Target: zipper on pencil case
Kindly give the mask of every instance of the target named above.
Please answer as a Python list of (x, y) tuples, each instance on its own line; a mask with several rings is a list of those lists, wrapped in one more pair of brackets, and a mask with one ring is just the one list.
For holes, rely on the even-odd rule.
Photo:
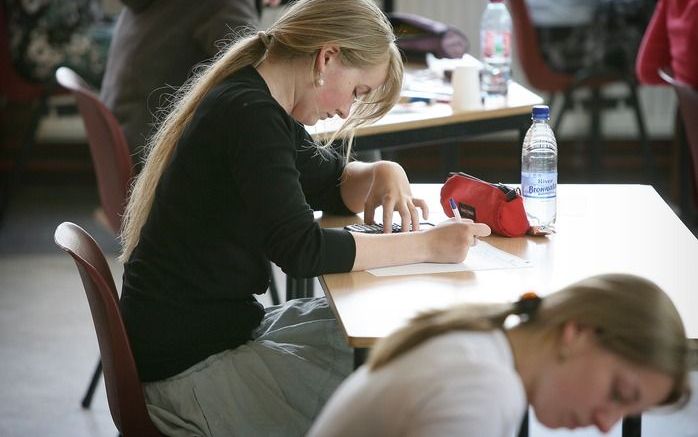
[(520, 189), (510, 187), (502, 183), (491, 183), (480, 179), (471, 175), (467, 174), (463, 172), (450, 172), (448, 176), (458, 175), (466, 178), (472, 180), (485, 184), (489, 185), (498, 189), (504, 193), (507, 202), (514, 200), (520, 193)]

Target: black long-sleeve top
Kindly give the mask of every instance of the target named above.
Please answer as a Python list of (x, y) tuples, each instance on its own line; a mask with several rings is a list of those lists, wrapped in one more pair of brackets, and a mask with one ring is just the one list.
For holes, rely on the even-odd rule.
[(312, 208), (335, 213), (349, 213), (340, 196), (339, 181), (344, 168), (343, 156), (317, 148), (302, 125), (291, 118), (273, 98), (264, 81), (253, 67), (245, 67), (213, 89), (203, 100), (183, 134), (157, 187), (153, 205), (137, 246), (125, 266), (121, 308), (142, 382), (160, 380), (178, 373), (211, 355), (247, 342), (265, 312), (253, 295), (265, 293), (270, 280), (269, 259), (289, 274), (298, 277), (310, 277), (325, 273), (350, 271), (356, 256), (353, 237), (345, 230), (323, 229), (314, 221)]

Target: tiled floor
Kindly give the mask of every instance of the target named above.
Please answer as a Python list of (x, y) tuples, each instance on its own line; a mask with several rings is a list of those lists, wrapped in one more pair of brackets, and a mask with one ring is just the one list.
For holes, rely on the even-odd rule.
[[(112, 237), (93, 220), (92, 212), (97, 203), (95, 188), (88, 187), (59, 185), (31, 186), (23, 188), (14, 199), (6, 221), (0, 232), (0, 394), (0, 436), (115, 437), (116, 430), (111, 420), (103, 385), (98, 386), (91, 410), (83, 410), (79, 403), (96, 362), (98, 351), (91, 320), (82, 287), (71, 259), (60, 252), (53, 243), (53, 231), (58, 223), (67, 220), (76, 222), (91, 232), (109, 254), (116, 254), (117, 246)], [(643, 436), (698, 436), (698, 401), (694, 400), (684, 412), (662, 417), (646, 416)], [(593, 430), (551, 432), (543, 429), (533, 421), (531, 437), (561, 436), (594, 437), (601, 435)], [(121, 266), (111, 263), (115, 278), (120, 283)], [(693, 385), (698, 392), (698, 374), (693, 374)], [(617, 427), (610, 435), (621, 436)]]

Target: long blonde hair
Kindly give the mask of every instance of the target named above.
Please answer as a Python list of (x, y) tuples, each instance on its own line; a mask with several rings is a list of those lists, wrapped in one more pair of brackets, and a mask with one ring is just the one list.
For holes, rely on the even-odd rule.
[(356, 127), (375, 121), (389, 111), (399, 98), (403, 73), (402, 59), (396, 46), (392, 27), (380, 9), (370, 0), (297, 0), (267, 31), (242, 37), (224, 50), (210, 66), (194, 75), (177, 93), (170, 111), (148, 143), (149, 151), (142, 171), (134, 184), (122, 223), (121, 241), (123, 250), (120, 259), (124, 263), (138, 244), (141, 230), (150, 212), (158, 183), (185, 128), (191, 120), (201, 101), (214, 87), (233, 73), (248, 65), (257, 66), (268, 56), (283, 59), (315, 56), (324, 45), (335, 44), (340, 48), (340, 58), (347, 67), (365, 68), (389, 61), (386, 82), (355, 104), (350, 115), (339, 130), (325, 140), (325, 145), (340, 139), (344, 141), (345, 149), (348, 156)]
[(432, 311), (415, 317), (409, 324), (379, 342), (373, 349), (367, 362), (368, 367), (373, 370), (381, 368), (397, 357), (435, 336), (457, 330), (487, 331), (501, 328), (505, 319), (511, 314), (523, 314), (525, 318), (518, 329), (527, 329), (545, 338), (556, 338), (565, 323), (575, 321), (581, 325), (593, 328), (600, 346), (630, 362), (669, 375), (674, 381), (673, 389), (665, 403), (672, 403), (690, 398), (690, 387), (688, 383), (689, 359), (689, 342), (679, 315), (669, 297), (654, 283), (634, 275), (622, 274), (605, 274), (584, 279), (544, 298), (537, 304), (531, 305), (524, 301), (509, 304), (481, 305), (466, 304), (443, 310)]

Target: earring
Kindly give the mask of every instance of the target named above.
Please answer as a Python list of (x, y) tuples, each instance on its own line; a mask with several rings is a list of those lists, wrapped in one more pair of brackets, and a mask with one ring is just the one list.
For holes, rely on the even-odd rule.
[(316, 84), (316, 86), (321, 87), (324, 85), (324, 79), (322, 77), (318, 77), (315, 82)]
[(558, 351), (558, 361), (559, 363), (563, 363), (568, 360), (569, 355), (569, 351), (567, 348), (563, 347)]

